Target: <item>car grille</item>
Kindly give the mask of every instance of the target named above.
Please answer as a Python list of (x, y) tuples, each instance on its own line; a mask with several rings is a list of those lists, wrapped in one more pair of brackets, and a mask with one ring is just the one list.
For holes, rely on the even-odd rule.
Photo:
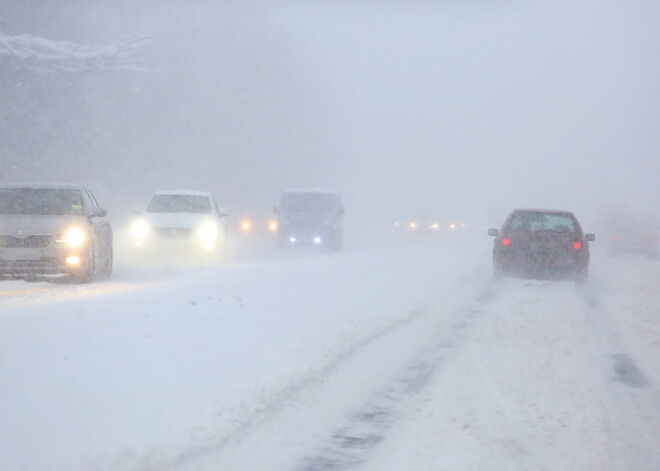
[(11, 235), (0, 235), (0, 247), (13, 248), (42, 248), (46, 247), (51, 243), (53, 236), (51, 235), (32, 235), (22, 238)]
[(159, 237), (170, 238), (186, 238), (190, 236), (192, 232), (192, 229), (184, 228), (156, 228), (155, 232)]

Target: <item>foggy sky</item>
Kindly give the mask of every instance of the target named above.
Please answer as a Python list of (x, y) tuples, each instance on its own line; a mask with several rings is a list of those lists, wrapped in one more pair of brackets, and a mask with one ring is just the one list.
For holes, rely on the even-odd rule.
[(156, 43), (145, 52), (145, 61), (156, 73), (121, 72), (39, 77), (0, 66), (4, 105), (0, 117), (2, 145), (0, 182), (57, 180), (84, 183), (96, 190), (112, 211), (144, 203), (152, 192), (166, 187), (211, 190), (224, 207), (270, 209), (281, 189), (289, 187), (331, 187), (343, 192), (348, 217), (381, 220), (411, 213), (456, 217), (495, 225), (514, 207), (550, 207), (571, 209), (589, 219), (605, 208), (639, 207), (659, 213), (660, 151), (660, 57), (660, 7), (653, 0), (621, 1), (455, 2), (380, 3), (324, 2), (313, 7), (303, 2), (188, 2), (152, 0), (52, 2), (5, 0), (0, 2), (0, 35), (30, 34), (54, 40), (107, 44), (125, 37), (153, 36)]

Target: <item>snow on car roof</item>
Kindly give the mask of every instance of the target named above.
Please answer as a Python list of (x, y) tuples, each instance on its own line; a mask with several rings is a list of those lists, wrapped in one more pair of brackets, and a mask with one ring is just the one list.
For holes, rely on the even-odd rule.
[(198, 196), (202, 196), (211, 197), (211, 193), (193, 190), (162, 190), (155, 193), (157, 195), (175, 195)]

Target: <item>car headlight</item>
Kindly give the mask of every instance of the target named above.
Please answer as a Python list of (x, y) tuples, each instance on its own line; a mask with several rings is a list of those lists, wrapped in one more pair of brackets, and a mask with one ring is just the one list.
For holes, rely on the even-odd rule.
[(70, 228), (66, 233), (64, 237), (64, 241), (69, 247), (76, 248), (81, 246), (85, 242), (86, 238), (86, 234), (82, 229), (78, 228)]
[(252, 223), (250, 220), (246, 219), (242, 221), (241, 222), (241, 229), (245, 232), (250, 232), (252, 228)]
[(198, 228), (197, 233), (200, 238), (205, 241), (213, 241), (217, 238), (219, 231), (218, 225), (211, 221), (206, 221)]
[(149, 225), (146, 220), (142, 219), (138, 219), (133, 223), (132, 228), (132, 233), (136, 238), (141, 239), (145, 238), (149, 234), (150, 230)]

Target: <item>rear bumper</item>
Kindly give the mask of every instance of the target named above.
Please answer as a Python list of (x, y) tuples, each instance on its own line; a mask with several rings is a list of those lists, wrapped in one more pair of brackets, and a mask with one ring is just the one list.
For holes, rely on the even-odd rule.
[(562, 254), (511, 253), (500, 252), (493, 255), (494, 270), (497, 274), (519, 276), (524, 278), (545, 279), (570, 279), (585, 276), (588, 269), (589, 259), (589, 254), (585, 252)]

